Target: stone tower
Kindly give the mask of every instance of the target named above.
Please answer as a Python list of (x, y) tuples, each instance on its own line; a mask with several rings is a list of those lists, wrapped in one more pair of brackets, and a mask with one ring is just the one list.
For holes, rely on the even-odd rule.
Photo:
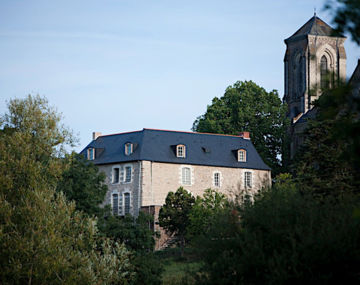
[(342, 36), (335, 36), (335, 31), (327, 24), (319, 18), (315, 15), (290, 37), (285, 40), (287, 47), (284, 60), (285, 74), (285, 89), (284, 100), (288, 105), (288, 116), (291, 120), (291, 139), (290, 156), (293, 157), (296, 151), (303, 141), (303, 133), (305, 126), (299, 122), (306, 123), (306, 117), (311, 116), (310, 112), (313, 106), (313, 102), (321, 95), (321, 90), (331, 87), (339, 80), (345, 80), (346, 74), (346, 55), (344, 47), (344, 42), (346, 38)]

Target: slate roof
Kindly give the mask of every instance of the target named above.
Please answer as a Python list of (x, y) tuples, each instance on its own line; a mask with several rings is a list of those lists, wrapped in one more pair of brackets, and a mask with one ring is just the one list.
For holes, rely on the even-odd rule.
[[(95, 148), (96, 156), (94, 163), (98, 165), (144, 160), (149, 161), (183, 164), (214, 166), (240, 168), (270, 170), (260, 157), (250, 140), (235, 136), (201, 133), (146, 129), (138, 131), (101, 136), (91, 142), (82, 150), (81, 154), (86, 155), (88, 148)], [(186, 145), (186, 158), (180, 158), (176, 157), (176, 145), (181, 144)], [(245, 149), (247, 152), (247, 162), (237, 162), (237, 149)], [(124, 151), (126, 143), (134, 143), (134, 152), (130, 155), (125, 155)]]
[[(335, 36), (336, 34), (335, 30), (322, 20), (318, 17), (315, 15), (298, 30), (290, 37), (285, 40), (285, 42), (296, 40), (308, 35), (327, 36)], [(339, 37), (345, 37), (341, 35), (340, 35)]]
[(294, 125), (299, 124), (305, 123), (306, 124), (310, 118), (310, 120), (314, 120), (316, 118), (317, 112), (317, 108), (315, 107), (311, 109), (302, 116), (301, 117), (298, 121), (296, 121)]

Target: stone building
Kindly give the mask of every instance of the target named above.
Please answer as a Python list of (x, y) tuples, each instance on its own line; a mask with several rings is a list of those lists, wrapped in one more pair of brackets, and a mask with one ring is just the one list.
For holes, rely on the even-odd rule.
[(290, 37), (285, 40), (287, 47), (284, 60), (285, 78), (284, 100), (288, 105), (288, 116), (291, 121), (290, 133), (291, 139), (290, 152), (290, 156), (293, 157), (296, 151), (302, 144), (304, 139), (303, 132), (306, 126), (306, 122), (308, 118), (314, 118), (316, 112), (313, 108), (313, 103), (321, 94), (322, 90), (334, 86), (338, 80), (345, 81), (346, 75), (346, 55), (344, 45), (346, 38), (342, 36), (335, 36), (335, 31), (327, 24), (315, 15)]
[(202, 195), (208, 187), (229, 195), (246, 188), (252, 194), (271, 183), (271, 170), (262, 160), (253, 146), (248, 132), (244, 132), (238, 136), (145, 129), (138, 131), (108, 135), (93, 132), (93, 139), (81, 153), (99, 167), (99, 170), (106, 174), (106, 183), (109, 189), (103, 204), (110, 204), (114, 215), (122, 215), (129, 214), (137, 216), (140, 210), (148, 212), (154, 216), (156, 222), (160, 207), (165, 203), (165, 199), (169, 191), (176, 191), (181, 185), (195, 196)]

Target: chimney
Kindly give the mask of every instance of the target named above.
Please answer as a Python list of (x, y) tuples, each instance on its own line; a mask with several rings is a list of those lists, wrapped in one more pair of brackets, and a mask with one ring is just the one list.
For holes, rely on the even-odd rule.
[(92, 135), (93, 140), (95, 140), (100, 136), (103, 134), (100, 132), (93, 132)]
[(250, 140), (250, 132), (244, 131), (245, 132), (240, 132), (238, 136), (242, 138)]

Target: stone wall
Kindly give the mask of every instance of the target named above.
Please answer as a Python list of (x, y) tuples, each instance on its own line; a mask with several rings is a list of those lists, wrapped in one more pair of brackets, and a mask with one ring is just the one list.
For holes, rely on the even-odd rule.
[[(141, 205), (141, 195), (139, 195), (140, 186), (141, 184), (139, 179), (141, 178), (140, 173), (141, 168), (140, 167), (140, 162), (130, 162), (128, 163), (121, 163), (105, 165), (99, 165), (99, 171), (105, 173), (106, 177), (105, 182), (108, 186), (109, 190), (106, 194), (106, 196), (102, 206), (111, 205), (111, 199), (112, 193), (119, 193), (119, 195), (123, 195), (125, 193), (130, 193), (130, 214), (137, 216)], [(124, 167), (127, 166), (132, 166), (132, 173), (131, 182), (126, 182), (112, 183), (112, 172), (114, 167)]]
[[(240, 190), (245, 188), (244, 183), (244, 174), (247, 170), (252, 173), (252, 177), (253, 185), (249, 192), (256, 192), (264, 186), (269, 184), (271, 180), (271, 176), (270, 171), (238, 168), (218, 167), (197, 165), (177, 164), (143, 161), (142, 181), (143, 185), (142, 190), (142, 206), (156, 205), (160, 206), (164, 204), (167, 194), (171, 191), (175, 192), (181, 185), (195, 196), (202, 196), (205, 190), (209, 188), (216, 189), (227, 195), (234, 195)], [(190, 167), (192, 179), (191, 185), (183, 185), (181, 179), (181, 171), (182, 167)], [(213, 181), (214, 172), (221, 172), (220, 176), (221, 182), (220, 187), (215, 187)]]

